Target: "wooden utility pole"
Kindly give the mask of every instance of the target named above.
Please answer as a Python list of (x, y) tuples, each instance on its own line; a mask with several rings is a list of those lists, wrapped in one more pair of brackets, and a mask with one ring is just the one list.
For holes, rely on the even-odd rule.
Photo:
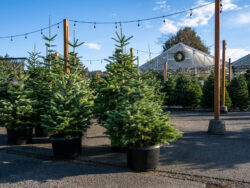
[(68, 45), (69, 37), (69, 23), (68, 19), (64, 19), (63, 21), (64, 27), (64, 52), (65, 64), (64, 62), (65, 66), (65, 72), (69, 74), (70, 74), (69, 63), (67, 59), (68, 59), (69, 53), (69, 43)]
[(167, 80), (167, 75), (168, 77), (167, 72), (167, 62), (165, 62), (164, 65), (164, 82), (168, 81)]
[(226, 61), (225, 63), (226, 59), (226, 42), (227, 41), (223, 40), (223, 45), (222, 60), (222, 93), (221, 97), (222, 95), (221, 101), (221, 105), (224, 106), (225, 106), (225, 67)]
[(215, 120), (219, 120), (220, 118), (220, 0), (215, 0), (215, 61), (214, 72), (215, 76), (214, 81), (214, 118)]
[(229, 58), (229, 74), (228, 81), (230, 85), (231, 83), (231, 58)]
[(133, 60), (134, 55), (133, 48), (130, 48), (130, 55)]

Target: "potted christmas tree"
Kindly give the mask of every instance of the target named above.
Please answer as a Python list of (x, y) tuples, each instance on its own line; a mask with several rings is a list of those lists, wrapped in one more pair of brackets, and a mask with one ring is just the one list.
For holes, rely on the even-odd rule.
[[(81, 70), (79, 58), (77, 58), (77, 53), (71, 53), (68, 61), (70, 65), (70, 74), (62, 72), (55, 72), (53, 75), (55, 81), (47, 99), (46, 105), (47, 112), (42, 115), (42, 126), (49, 130), (52, 134), (51, 139), (54, 156), (60, 158), (72, 158), (77, 156), (81, 154), (81, 149), (82, 133), (86, 131), (90, 123), (90, 119), (92, 112), (93, 100), (93, 96), (89, 86), (89, 80), (86, 78), (81, 78), (79, 74)], [(74, 42), (74, 46), (78, 45)], [(59, 65), (54, 67), (61, 66)]]
[(102, 124), (106, 129), (106, 134), (108, 134), (114, 147), (115, 145), (123, 148), (127, 148), (127, 163), (130, 168), (140, 171), (145, 171), (155, 169), (158, 163), (160, 148), (160, 143), (167, 143), (176, 139), (181, 135), (169, 121), (168, 117), (163, 113), (162, 108), (163, 98), (159, 93), (158, 84), (153, 85), (148, 79), (152, 77), (148, 76), (140, 75), (136, 67), (133, 63), (133, 59), (125, 52), (124, 48), (128, 43), (129, 38), (127, 39), (122, 33), (117, 35), (118, 39), (114, 39), (120, 44), (116, 44), (117, 47), (113, 56), (109, 58), (109, 63), (107, 67), (107, 74), (102, 81), (102, 86), (99, 91), (96, 102), (97, 114)]
[(27, 88), (26, 82), (28, 78), (28, 74), (24, 73), (21, 69), (21, 71), (15, 71), (14, 73), (15, 81), (11, 81), (9, 84), (7, 94), (8, 92), (8, 98), (0, 100), (0, 125), (6, 127), (7, 129), (8, 144), (12, 145), (17, 144), (26, 144), (31, 143), (32, 139), (32, 132), (34, 124), (33, 122), (34, 115), (34, 111), (33, 106), (35, 101), (31, 100), (30, 96), (33, 91)]

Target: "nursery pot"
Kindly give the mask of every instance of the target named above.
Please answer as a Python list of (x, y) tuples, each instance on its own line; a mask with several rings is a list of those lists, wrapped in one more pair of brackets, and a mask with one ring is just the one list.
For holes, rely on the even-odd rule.
[(156, 169), (157, 165), (158, 165), (160, 150), (160, 145), (155, 145), (157, 146), (136, 147), (131, 146), (127, 148), (127, 164), (130, 169), (137, 171), (148, 171)]
[(10, 145), (15, 145), (30, 144), (32, 142), (32, 138), (33, 128), (27, 127), (18, 127), (14, 129), (8, 129), (7, 127), (7, 144)]
[(38, 137), (47, 137), (48, 135), (48, 131), (44, 128), (38, 125), (38, 126), (35, 127), (35, 136)]
[(52, 145), (53, 153), (56, 158), (74, 158), (80, 155), (81, 155), (82, 145), (82, 134), (79, 133), (79, 134), (72, 136), (68, 138), (58, 134), (56, 135), (52, 135), (50, 138)]

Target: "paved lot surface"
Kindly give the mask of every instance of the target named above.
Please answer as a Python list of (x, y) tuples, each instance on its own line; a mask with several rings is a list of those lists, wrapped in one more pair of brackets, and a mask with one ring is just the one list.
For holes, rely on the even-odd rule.
[(142, 173), (134, 173), (129, 171), (126, 167), (126, 153), (112, 153), (109, 138), (103, 134), (105, 130), (94, 121), (92, 128), (88, 130), (88, 138), (83, 140), (83, 155), (74, 161), (54, 161), (50, 143), (48, 138), (34, 138), (33, 144), (20, 146), (5, 146), (6, 134), (4, 129), (0, 129), (0, 187), (104, 187), (215, 187), (216, 184), (227, 187), (250, 187), (250, 116), (250, 112), (241, 113), (237, 112), (222, 115), (222, 119), (226, 120), (227, 128), (227, 134), (224, 136), (219, 136), (207, 135), (207, 131), (209, 120), (213, 118), (212, 113), (190, 112), (173, 112), (170, 116), (172, 122), (176, 124), (176, 127), (184, 133), (183, 137), (169, 145), (165, 145), (161, 146), (160, 164), (156, 172)]
[(149, 173), (135, 173), (131, 172), (126, 169), (112, 167), (99, 165), (97, 166), (77, 163), (58, 161), (57, 162), (53, 161), (40, 160), (17, 155), (7, 154), (2, 151), (0, 154), (0, 187), (7, 188), (12, 187), (29, 188), (42, 187), (46, 188), (53, 187), (63, 187), (67, 188), (80, 187), (91, 187), (95, 188), (100, 187), (100, 188), (107, 187), (115, 187), (119, 188), (124, 187), (146, 187), (150, 188), (155, 187), (167, 187), (171, 188), (180, 187), (184, 188), (188, 187), (192, 188), (205, 187), (205, 185), (198, 182), (188, 181), (153, 175)]

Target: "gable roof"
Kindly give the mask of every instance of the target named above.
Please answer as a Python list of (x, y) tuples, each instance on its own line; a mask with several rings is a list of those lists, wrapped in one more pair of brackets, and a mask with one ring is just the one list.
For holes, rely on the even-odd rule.
[(241, 67), (249, 67), (250, 65), (250, 54), (247, 55), (237, 60), (232, 63), (232, 67), (236, 67), (234, 68)]
[[(152, 68), (156, 69), (157, 70), (163, 70), (164, 68), (164, 64), (167, 60), (168, 66), (168, 70), (175, 70), (183, 68), (183, 69), (194, 68), (206, 67), (210, 67), (214, 66), (214, 57), (208, 54), (196, 49), (182, 43), (178, 43), (166, 51), (154, 58), (150, 61), (140, 66), (141, 71), (142, 70), (146, 70)], [(185, 60), (181, 62), (176, 62), (174, 58), (174, 56), (177, 51), (183, 51), (185, 55)]]

